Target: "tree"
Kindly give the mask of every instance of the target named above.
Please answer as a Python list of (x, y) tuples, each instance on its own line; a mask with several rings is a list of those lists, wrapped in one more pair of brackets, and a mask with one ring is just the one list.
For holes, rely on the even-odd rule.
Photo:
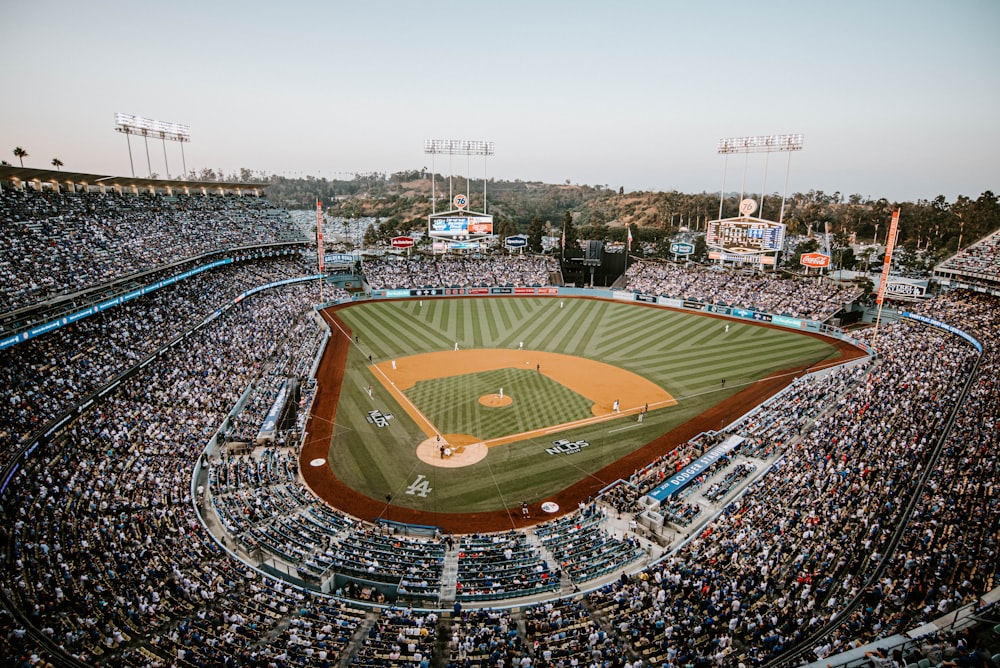
[(29, 156), (26, 150), (18, 146), (13, 151), (14, 156), (20, 160), (20, 165), (23, 169), (23, 159)]
[(695, 238), (694, 245), (694, 252), (691, 258), (697, 261), (701, 261), (705, 259), (707, 252), (707, 245), (705, 235), (700, 235)]
[(372, 248), (377, 244), (378, 238), (378, 234), (375, 223), (365, 228), (362, 238), (362, 245), (367, 248)]
[(817, 252), (819, 249), (819, 242), (814, 238), (808, 238), (797, 245), (792, 252), (791, 257), (791, 266), (797, 270), (800, 266), (800, 262), (802, 254)]
[(61, 160), (57, 158), (53, 158), (51, 163), (55, 168), (56, 166), (57, 171), (61, 171), (60, 169), (64, 164)]
[(536, 217), (531, 220), (527, 231), (528, 241), (528, 249), (537, 253), (541, 253), (543, 249), (542, 245), (543, 227), (543, 222), (541, 218)]
[(563, 223), (565, 236), (564, 245), (564, 250), (563, 255), (565, 256), (568, 250), (571, 258), (574, 254), (578, 249), (578, 241), (579, 239), (577, 230), (573, 222), (573, 216), (571, 211), (567, 210), (564, 215)]
[(505, 216), (503, 217), (495, 216), (494, 223), (494, 234), (502, 240), (517, 233), (516, 227), (510, 219)]

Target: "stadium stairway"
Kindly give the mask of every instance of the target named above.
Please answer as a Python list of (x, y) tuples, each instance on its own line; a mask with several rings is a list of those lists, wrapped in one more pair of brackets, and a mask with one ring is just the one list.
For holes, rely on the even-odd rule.
[(440, 607), (447, 607), (454, 603), (456, 599), (456, 593), (458, 562), (458, 549), (454, 548), (446, 551), (442, 568), (441, 583), (438, 600)]
[(452, 635), (452, 620), (451, 613), (443, 610), (438, 617), (436, 628), (436, 641), (430, 664), (432, 668), (445, 668), (448, 664), (450, 660), (450, 654), (449, 645)]
[(363, 621), (359, 624), (346, 648), (344, 650), (337, 664), (338, 668), (347, 668), (358, 653), (368, 635), (369, 630), (373, 627), (380, 614), (379, 609), (372, 609), (367, 612)]

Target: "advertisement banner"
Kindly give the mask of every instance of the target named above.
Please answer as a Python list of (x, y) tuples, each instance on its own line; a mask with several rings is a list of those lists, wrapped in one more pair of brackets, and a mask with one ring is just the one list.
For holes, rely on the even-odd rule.
[(803, 324), (802, 320), (779, 315), (775, 315), (771, 318), (773, 323), (788, 327), (797, 328), (802, 328)]
[(901, 313), (903, 317), (911, 319), (939, 328), (957, 335), (964, 339), (973, 345), (979, 353), (982, 353), (982, 345), (978, 340), (962, 330), (956, 328), (952, 326), (929, 317), (905, 311)]
[(353, 255), (344, 253), (329, 253), (325, 255), (325, 262), (328, 264), (350, 264), (354, 262), (356, 258)]
[(635, 296), (635, 301), (654, 304), (657, 303), (657, 296), (651, 294), (645, 293), (636, 293)]
[(920, 297), (925, 296), (925, 287), (921, 285), (917, 284), (901, 282), (890, 282), (886, 287), (886, 294), (897, 296)]
[(464, 217), (449, 217), (439, 218), (432, 220), (430, 226), (432, 233), (451, 236), (466, 236), (469, 232), (469, 218)]
[(467, 289), (467, 294), (472, 295), (484, 295), (489, 294), (489, 289), (485, 287), (473, 287)]
[(474, 218), (470, 220), (469, 227), (469, 232), (472, 234), (482, 234), (487, 235), (492, 234), (493, 228), (492, 220), (487, 221)]
[(687, 466), (678, 473), (652, 490), (648, 495), (661, 503), (670, 496), (677, 493), (696, 478), (716, 461), (730, 452), (744, 441), (744, 436), (730, 436), (721, 444), (715, 447)]
[(490, 294), (513, 294), (513, 287), (491, 287), (490, 290)]
[(535, 288), (527, 287), (515, 287), (514, 290), (514, 294), (530, 294), (532, 295), (536, 293)]
[(559, 289), (556, 287), (541, 287), (537, 289), (537, 294), (542, 294), (555, 295), (559, 293)]
[(816, 268), (826, 268), (830, 266), (830, 256), (820, 253), (803, 253), (800, 258), (800, 263), (802, 266)]

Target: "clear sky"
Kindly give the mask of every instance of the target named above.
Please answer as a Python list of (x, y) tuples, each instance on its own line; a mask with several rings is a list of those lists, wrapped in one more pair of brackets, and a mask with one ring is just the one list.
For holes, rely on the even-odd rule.
[[(727, 191), (740, 190), (745, 159), (716, 154), (719, 138), (803, 132), (806, 146), (791, 157), (787, 191), (836, 191), (899, 201), (1000, 191), (1000, 9), (998, 0), (785, 2), (665, 0), (641, 2), (537, 1), (318, 1), (121, 3), (0, 0), (1, 157), (16, 166), (15, 145), (29, 151), (24, 166), (49, 168), (54, 157), (68, 170), (119, 175), (131, 174), (125, 137), (113, 131), (115, 111), (191, 126), (191, 142), (183, 146), (187, 167), (342, 178), (345, 173), (431, 168), (422, 146), (427, 138), (495, 141), (496, 154), (485, 163), (487, 177), (603, 185), (630, 190), (719, 191), (725, 171)], [(746, 161), (746, 191), (782, 191), (788, 155), (775, 153), (767, 161), (759, 154)], [(483, 159), (454, 158), (454, 173), (482, 177)], [(152, 171), (165, 174), (163, 145), (150, 142)], [(136, 175), (147, 174), (145, 148), (132, 138)], [(180, 146), (167, 143), (167, 162), (173, 176), (181, 170)], [(447, 171), (448, 158), (437, 157), (436, 172)]]

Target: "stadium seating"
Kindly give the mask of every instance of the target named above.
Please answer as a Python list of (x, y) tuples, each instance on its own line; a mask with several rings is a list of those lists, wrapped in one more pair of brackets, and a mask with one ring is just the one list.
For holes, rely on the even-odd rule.
[[(23, 632), (26, 624), (81, 661), (112, 666), (264, 664), (329, 666), (349, 657), (359, 667), (442, 661), (437, 648), (447, 646), (449, 665), (514, 665), (527, 657), (535, 666), (643, 659), (644, 664), (758, 665), (780, 655), (842, 610), (846, 600), (863, 593), (864, 601), (826, 641), (829, 653), (907, 630), (971, 602), (1000, 584), (998, 431), (1000, 302), (989, 294), (951, 292), (920, 307), (926, 314), (972, 333), (985, 347), (981, 359), (964, 340), (914, 322), (890, 323), (879, 336), (877, 361), (821, 377), (800, 378), (787, 392), (729, 428), (748, 439), (731, 465), (707, 476), (697, 495), (718, 494), (720, 517), (663, 560), (639, 567), (647, 553), (634, 538), (608, 534), (607, 513), (635, 511), (635, 500), (714, 441), (708, 434), (635, 472), (631, 484), (563, 518), (514, 534), (461, 537), (453, 550), (438, 540), (390, 536), (317, 502), (298, 485), (291, 445), (276, 444), (246, 456), (222, 456), (207, 464), (207, 496), (221, 523), (215, 536), (197, 519), (191, 469), (240, 396), (257, 381), (256, 391), (232, 423), (235, 435), (253, 433), (282, 374), (302, 375), (316, 353), (319, 338), (308, 288), (288, 286), (247, 299), (157, 358), (96, 408), (79, 415), (65, 434), (22, 461), (4, 485), (0, 543), (9, 547), (2, 577), (5, 595), (20, 617), (0, 616), (0, 652), (9, 657), (39, 653), (61, 664), (66, 657)], [(257, 275), (219, 273), (4, 353), (7, 384), (3, 460), (39, 425), (205, 316), (207, 306), (257, 283), (297, 273), (293, 262), (255, 264)], [(370, 608), (353, 586), (329, 596), (272, 577), (231, 556), (230, 547), (245, 556), (251, 544), (303, 569), (299, 574), (316, 580), (331, 564), (362, 564), (361, 579), (402, 579), (418, 598), (417, 609)], [(518, 589), (547, 568), (546, 553), (568, 579), (598, 588), (569, 597), (556, 585), (542, 585), (546, 601), (506, 611), (462, 610), (446, 615), (428, 609), (448, 608), (445, 563), (456, 557), (460, 581), (475, 582), (468, 606), (480, 591), (490, 606), (539, 588)], [(59, 205), (43, 197), (17, 203), (43, 231)], [(801, 304), (768, 304), (819, 319), (843, 295), (833, 294)], [(780, 465), (727, 503), (755, 465), (780, 453)], [(731, 300), (744, 288), (721, 279), (701, 297)], [(957, 418), (939, 454), (934, 447), (954, 410)], [(889, 541), (906, 520), (898, 547)], [(100, 257), (91, 276), (104, 276)]]

